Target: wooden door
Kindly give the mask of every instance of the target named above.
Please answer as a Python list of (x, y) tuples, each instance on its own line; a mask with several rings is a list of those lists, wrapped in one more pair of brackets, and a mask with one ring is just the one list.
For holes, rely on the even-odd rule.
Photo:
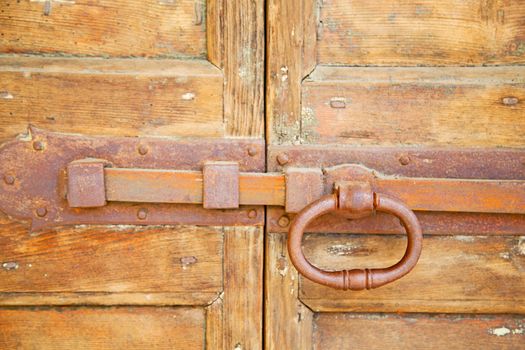
[[(182, 0), (15, 0), (1, 0), (0, 6), (0, 137), (2, 142), (27, 132), (28, 123), (55, 132), (113, 136), (157, 136), (183, 138), (226, 138), (247, 137), (261, 140), (264, 136), (263, 92), (264, 74), (264, 5), (262, 1)], [(262, 300), (263, 226), (241, 227), (163, 226), (81, 226), (58, 228), (35, 234), (29, 233), (29, 225), (3, 215), (0, 219), (0, 349), (217, 349), (251, 349), (260, 347), (262, 335)]]
[[(489, 153), (504, 149), (521, 150), (525, 147), (525, 24), (525, 3), (519, 0), (501, 1), (423, 1), (269, 0), (267, 18), (267, 86), (268, 166), (270, 171), (296, 165), (277, 151), (295, 148), (310, 153), (310, 161), (334, 148), (358, 150), (366, 148), (391, 155), (391, 163), (401, 172), (425, 176), (424, 170), (432, 160), (420, 156), (428, 151), (453, 150), (460, 153), (475, 150)], [(287, 256), (286, 235), (290, 217), (279, 208), (269, 210), (267, 222), (265, 293), (266, 347), (270, 349), (525, 349), (524, 316), (525, 264), (523, 223), (516, 226), (521, 217), (460, 214), (433, 216), (423, 223), (424, 234), (423, 253), (415, 270), (399, 281), (375, 290), (358, 292), (336, 290), (316, 284), (298, 275)], [(303, 250), (312, 263), (324, 269), (383, 267), (398, 260), (404, 251), (405, 239), (401, 232), (384, 232), (376, 227), (374, 235), (358, 230), (337, 233), (337, 224), (332, 231), (312, 232), (303, 239)], [(464, 176), (476, 176), (492, 166), (489, 159), (480, 158), (468, 169), (461, 169), (461, 159), (450, 158)], [(442, 162), (439, 177), (455, 177)]]

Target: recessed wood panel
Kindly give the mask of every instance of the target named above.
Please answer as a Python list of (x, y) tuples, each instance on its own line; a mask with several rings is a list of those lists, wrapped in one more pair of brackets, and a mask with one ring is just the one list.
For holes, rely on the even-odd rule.
[[(95, 56), (158, 56), (175, 58), (182, 57), (206, 57), (206, 31), (203, 16), (205, 12), (205, 1), (200, 2), (192, 0), (100, 0), (96, 1), (84, 0), (49, 0), (49, 6), (45, 4), (46, 0), (7, 0), (2, 2), (0, 17), (0, 53), (26, 53), (65, 54)], [(46, 16), (46, 5), (48, 12)]]
[[(316, 284), (302, 277), (299, 298), (315, 311), (399, 312), (496, 313), (525, 313), (525, 300), (523, 292), (525, 285), (525, 237), (513, 236), (425, 236), (420, 260), (412, 272), (401, 279), (378, 289), (357, 292), (336, 290)], [(407, 238), (400, 236), (357, 236), (345, 234), (312, 234), (306, 236), (303, 242), (305, 254), (312, 263), (321, 268), (332, 270), (359, 268), (387, 267), (398, 261), (404, 253)]]
[[(57, 232), (49, 232), (33, 235), (21, 230), (10, 230), (14, 225), (7, 224), (0, 226), (0, 244), (2, 248), (0, 266), (0, 292), (5, 292), (8, 303), (15, 293), (51, 293), (64, 292), (87, 293), (87, 299), (98, 304), (102, 302), (101, 296), (97, 299), (89, 293), (153, 293), (149, 296), (143, 296), (143, 303), (149, 303), (148, 299), (159, 302), (165, 298), (169, 304), (170, 295), (160, 298), (157, 293), (182, 293), (197, 303), (203, 299), (199, 294), (192, 298), (192, 293), (222, 292), (223, 246), (223, 229), (187, 227), (117, 227), (65, 228)], [(123, 300), (140, 299), (138, 295), (134, 298), (128, 294), (124, 294)], [(117, 302), (108, 294), (107, 302), (112, 304)], [(60, 296), (54, 295), (55, 299), (60, 300)]]
[(100, 59), (18, 58), (0, 58), (0, 138), (10, 138), (25, 131), (29, 122), (47, 130), (86, 134), (124, 136), (222, 136), (224, 132), (222, 95), (223, 89), (222, 73), (206, 61), (119, 59), (108, 60)]
[(321, 66), (303, 83), (302, 122), (302, 140), (307, 143), (336, 143), (378, 145), (417, 145), (471, 147), (525, 147), (525, 67), (460, 68), (358, 68)]
[(0, 309), (0, 348), (5, 349), (94, 349), (99, 350), (114, 349), (204, 349), (205, 321), (205, 311), (201, 308), (161, 308), (139, 307), (119, 307), (117, 308), (44, 308)]
[(421, 314), (411, 315), (357, 314), (330, 314), (322, 313), (315, 316), (313, 349), (387, 349), (391, 350), (402, 349), (488, 349), (500, 350), (507, 349), (522, 349), (525, 343), (525, 318), (521, 316), (506, 315), (473, 317), (462, 315), (425, 315)]
[(350, 1), (342, 0), (323, 1), (320, 18), (322, 29), (318, 46), (318, 59), (320, 63), (327, 64), (411, 66), (418, 65), (470, 65), (516, 63), (525, 63), (525, 3), (520, 0), (495, 1), (477, 0), (442, 0), (408, 1), (390, 0), (377, 2), (365, 0)]

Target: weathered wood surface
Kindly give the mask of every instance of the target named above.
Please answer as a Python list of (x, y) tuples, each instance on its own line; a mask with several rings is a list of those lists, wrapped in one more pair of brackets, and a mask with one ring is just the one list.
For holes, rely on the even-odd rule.
[(473, 147), (525, 147), (525, 103), (525, 67), (409, 68), (359, 68), (322, 66), (317, 68), (303, 84), (302, 121), (302, 139), (309, 143), (337, 143), (377, 145), (415, 145)]
[(444, 0), (406, 1), (390, 0), (378, 2), (363, 0), (349, 2), (344, 0), (323, 1), (320, 19), (322, 23), (322, 35), (318, 44), (318, 62), (329, 64), (402, 66), (427, 65), (468, 65), (525, 63), (525, 3), (520, 0), (468, 0)]
[(173, 58), (185, 57), (202, 58), (206, 57), (206, 44), (205, 1), (183, 0), (99, 0), (95, 1), (85, 0), (50, 0), (50, 13), (45, 15), (45, 0), (3, 0), (0, 15), (0, 52), (7, 53), (70, 55), (131, 57), (144, 56), (148, 57), (157, 56)]
[(408, 315), (368, 314), (320, 314), (315, 318), (314, 349), (389, 349), (393, 350), (410, 349), (482, 349), (507, 350), (523, 349), (525, 345), (525, 320), (524, 316), (499, 315), (495, 316), (435, 315), (431, 316), (422, 314)]
[[(525, 313), (525, 300), (523, 291), (525, 287), (525, 236), (425, 236), (421, 258), (414, 270), (402, 279), (378, 289), (368, 291), (352, 292), (339, 291), (313, 283), (302, 277), (299, 298), (314, 311), (394, 312), (495, 313)], [(332, 270), (369, 267), (386, 267), (398, 261), (405, 251), (406, 239), (402, 236), (364, 236), (317, 234), (306, 235), (303, 242), (305, 255), (312, 263), (321, 268)]]
[(0, 58), (0, 137), (5, 140), (25, 131), (29, 122), (48, 130), (86, 134), (120, 136), (224, 136), (223, 107), (223, 79), (220, 71), (205, 61), (118, 59), (65, 59), (26, 57)]
[(265, 296), (265, 348), (270, 350), (277, 349), (312, 349), (313, 320), (314, 314), (298, 300), (299, 286), (299, 276), (287, 256), (286, 249), (286, 235), (267, 232), (266, 245)]
[(91, 349), (95, 350), (116, 349), (204, 349), (205, 321), (205, 314), (203, 308), (167, 308), (136, 307), (82, 308), (16, 308), (0, 309), (0, 349), (51, 349), (55, 350), (64, 349)]
[(22, 293), (55, 293), (60, 292), (111, 293), (157, 293), (184, 292), (189, 296), (192, 292), (201, 293), (217, 293), (222, 291), (223, 276), (222, 271), (223, 243), (223, 234), (222, 229), (186, 227), (113, 227), (65, 228), (57, 232), (44, 233), (34, 236), (20, 230), (9, 230), (12, 226), (8, 224), (0, 226), (1, 265), (0, 270), (0, 291), (6, 293)]

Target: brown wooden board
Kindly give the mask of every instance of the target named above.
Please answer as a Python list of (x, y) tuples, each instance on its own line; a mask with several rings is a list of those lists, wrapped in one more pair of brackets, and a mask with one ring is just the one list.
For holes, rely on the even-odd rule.
[(149, 307), (140, 307), (78, 308), (63, 307), (59, 308), (0, 308), (0, 327), (2, 331), (0, 339), (0, 348), (5, 349), (97, 349), (143, 349), (147, 348), (162, 349), (191, 349), (204, 348), (205, 340), (205, 320), (206, 314), (202, 308), (181, 307), (177, 308), (161, 307), (157, 308)]
[(94, 1), (84, 0), (50, 0), (50, 5), (45, 4), (46, 0), (22, 1), (4, 0), (0, 14), (1, 37), (0, 42), (0, 52), (5, 53), (82, 55), (93, 56), (114, 56), (127, 57), (131, 56), (194, 57), (204, 58), (206, 54), (206, 44), (205, 1), (181, 0), (149, 0), (145, 1), (107, 0)]
[(347, 348), (358, 349), (438, 349), (471, 349), (475, 348), (491, 350), (509, 349), (507, 350), (523, 349), (525, 341), (525, 320), (524, 316), (502, 315), (482, 315), (475, 317), (464, 315), (435, 315), (413, 314), (400, 315), (384, 314), (332, 314), (324, 313), (316, 316), (314, 322), (313, 349), (343, 349)]
[(345, 0), (332, 0), (323, 2), (320, 15), (322, 30), (318, 47), (318, 62), (331, 64), (408, 66), (417, 65), (469, 65), (525, 63), (525, 30), (523, 23), (525, 16), (525, 5), (521, 0), (499, 1), (471, 0), (405, 1), (390, 0), (378, 2), (360, 0), (349, 3)]

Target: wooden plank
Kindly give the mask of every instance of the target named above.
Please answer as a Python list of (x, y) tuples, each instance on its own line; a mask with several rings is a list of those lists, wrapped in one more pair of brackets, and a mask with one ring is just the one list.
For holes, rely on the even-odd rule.
[(225, 83), (224, 106), (224, 115), (227, 126), (227, 132), (228, 136), (264, 137), (264, 92), (265, 66), (264, 61), (265, 49), (264, 40), (265, 36), (264, 13), (265, 2), (261, 0), (238, 0), (236, 1), (223, 1), (224, 24), (223, 33), (224, 48), (223, 59)]
[(511, 67), (408, 68), (368, 68), (328, 67), (318, 67), (303, 85), (303, 117), (310, 121), (309, 128), (303, 128), (302, 132), (308, 134), (312, 143), (336, 143), (378, 145), (416, 145), (470, 147), (525, 147), (525, 120), (523, 116), (525, 112), (525, 68), (517, 66)]
[[(222, 291), (222, 280), (223, 235), (221, 230), (216, 228), (176, 227), (136, 227), (124, 226), (63, 228), (58, 232), (49, 232), (36, 235), (28, 235), (26, 231), (12, 231), (2, 225), (0, 229), (0, 244), (2, 251), (0, 274), (0, 291), (8, 293), (56, 293), (60, 292), (113, 293), (146, 293), (144, 296), (135, 295), (136, 300), (147, 299), (147, 293), (162, 293), (179, 292), (188, 294), (186, 303), (202, 302), (203, 297), (200, 293), (217, 293)], [(163, 301), (150, 294), (151, 300)], [(111, 304), (113, 298), (109, 295), (106, 301)], [(100, 296), (96, 300), (97, 304), (103, 302)], [(195, 297), (191, 297), (192, 291), (197, 293)], [(51, 303), (54, 299), (47, 299)]]
[(267, 233), (266, 250), (265, 291), (265, 348), (269, 350), (278, 349), (312, 349), (313, 313), (298, 300), (299, 280), (297, 273), (286, 255), (286, 234)]
[(0, 309), (0, 328), (2, 332), (0, 339), (0, 348), (5, 349), (94, 349), (98, 350), (111, 349), (143, 349), (147, 348), (164, 349), (204, 349), (204, 332), (205, 314), (203, 308), (162, 308), (140, 307), (119, 307), (117, 308), (31, 308)]
[(223, 21), (224, 15), (223, 4), (223, 0), (206, 0), (206, 23), (207, 31), (206, 29), (207, 39), (207, 59), (218, 68), (223, 68), (223, 55), (224, 51), (223, 34), (223, 28), (224, 24)]
[(86, 134), (102, 134), (114, 136), (220, 136), (224, 135), (222, 93), (223, 80), (221, 72), (206, 61), (119, 59), (65, 59), (26, 57), (0, 57), (0, 138), (12, 137), (25, 131), (29, 122), (48, 130)]
[(349, 5), (347, 0), (332, 0), (323, 2), (321, 17), (323, 32), (318, 51), (319, 62), (328, 64), (413, 66), (418, 65), (467, 65), (525, 63), (525, 2), (518, 0), (502, 1), (470, 0), (444, 0), (406, 1), (390, 0), (378, 2), (363, 0), (352, 1)]
[(310, 71), (304, 67), (311, 67), (312, 57), (304, 57), (303, 54), (313, 54), (311, 41), (304, 42), (306, 34), (313, 31), (305, 27), (305, 22), (311, 25), (316, 25), (310, 18), (306, 18), (307, 14), (313, 11), (311, 0), (271, 0), (268, 2), (267, 23), (267, 89), (266, 100), (267, 122), (267, 141), (272, 144), (289, 143), (299, 143), (301, 134), (301, 82), (305, 72)]
[(2, 3), (0, 18), (2, 33), (0, 41), (0, 53), (29, 53), (64, 54), (98, 56), (118, 56), (122, 57), (137, 56), (158, 56), (174, 58), (185, 57), (204, 58), (206, 54), (206, 36), (205, 23), (196, 21), (198, 9), (194, 0), (147, 0), (143, 1), (105, 0), (92, 1), (88, 0), (50, 0), (51, 8), (49, 15), (44, 15), (44, 0), (21, 1), (7, 0)]
[(262, 344), (263, 292), (263, 229), (259, 227), (226, 227), (224, 231), (224, 279), (223, 310), (223, 333), (224, 349), (260, 349)]
[(525, 344), (525, 318), (521, 316), (502, 315), (473, 317), (461, 315), (426, 315), (342, 314), (318, 314), (315, 320), (314, 349), (345, 349), (351, 344), (352, 349), (369, 349), (379, 347), (392, 350), (411, 349), (485, 349), (489, 350), (522, 349)]
[[(525, 237), (513, 236), (425, 236), (423, 244), (423, 251), (419, 262), (413, 271), (398, 281), (374, 290), (358, 292), (339, 291), (313, 283), (303, 278), (301, 280), (300, 299), (315, 311), (395, 312), (493, 313), (525, 313), (525, 300), (523, 292), (525, 285)], [(369, 267), (386, 267), (398, 261), (405, 251), (406, 239), (402, 236), (369, 236), (327, 235), (308, 235), (303, 242), (306, 257), (318, 267), (333, 270)]]

